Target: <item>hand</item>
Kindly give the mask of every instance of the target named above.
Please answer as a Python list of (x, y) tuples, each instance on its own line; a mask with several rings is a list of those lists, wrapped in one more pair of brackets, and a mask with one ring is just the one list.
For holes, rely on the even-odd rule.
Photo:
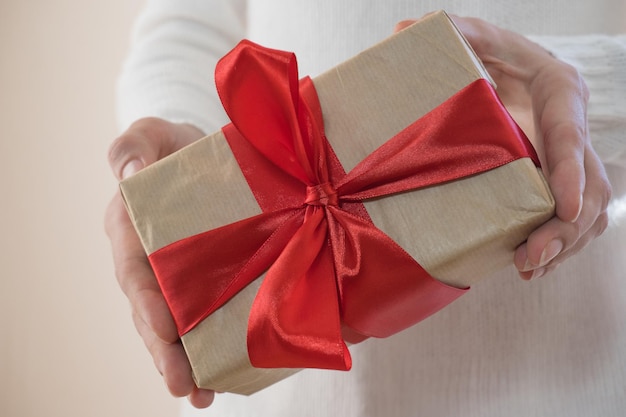
[[(521, 35), (499, 28), (479, 19), (451, 17), (472, 46), (497, 85), (497, 91), (504, 104), (534, 145), (540, 156), (544, 172), (556, 202), (556, 215), (532, 233), (524, 244), (516, 249), (514, 262), (522, 278), (527, 280), (540, 277), (553, 270), (568, 257), (579, 251), (606, 229), (608, 223), (607, 206), (610, 199), (611, 189), (603, 166), (590, 144), (586, 112), (588, 97), (588, 90), (582, 78), (574, 68), (557, 59), (544, 49)], [(396, 30), (400, 30), (413, 22), (408, 21), (397, 24)]]
[[(208, 407), (213, 401), (214, 393), (208, 390), (198, 389), (195, 385), (191, 375), (191, 368), (181, 343), (173, 320), (139, 239), (124, 207), (119, 191), (113, 198), (107, 209), (105, 217), (105, 228), (111, 242), (116, 275), (120, 286), (130, 301), (134, 323), (172, 395), (180, 397), (187, 396), (192, 405), (199, 408)], [(167, 155), (204, 136), (201, 131), (190, 125), (170, 123), (160, 119), (150, 118), (137, 121), (125, 132), (113, 142), (109, 152), (109, 163), (117, 179), (123, 179)]]

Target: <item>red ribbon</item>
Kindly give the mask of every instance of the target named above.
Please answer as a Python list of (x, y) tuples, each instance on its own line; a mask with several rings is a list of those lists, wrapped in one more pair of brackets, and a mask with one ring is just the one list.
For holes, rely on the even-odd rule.
[(216, 79), (219, 95), (232, 123), (222, 129), (263, 213), (254, 217), (183, 239), (153, 253), (149, 257), (182, 336), (267, 270), (251, 310), (248, 329), (248, 350), (251, 362), (255, 367), (296, 367), (349, 369), (352, 363), (344, 339), (348, 335), (386, 337), (419, 322), (459, 297), (466, 290), (449, 287), (433, 278), (393, 240), (373, 225), (361, 201), (467, 177), (530, 155), (538, 165), (536, 153), (501, 104), (489, 83), (484, 80), (474, 82), (391, 139), (346, 174), (324, 135), (321, 110), (313, 84), (308, 77), (299, 82), (294, 54), (264, 48), (244, 40), (217, 65)]

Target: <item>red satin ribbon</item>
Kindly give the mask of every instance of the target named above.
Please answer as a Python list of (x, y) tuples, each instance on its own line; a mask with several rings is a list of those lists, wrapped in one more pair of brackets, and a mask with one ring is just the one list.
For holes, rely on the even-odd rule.
[(324, 136), (321, 108), (311, 80), (306, 78), (299, 82), (294, 54), (264, 48), (244, 40), (217, 65), (216, 79), (219, 95), (232, 123), (222, 129), (263, 212), (257, 216), (178, 241), (153, 253), (149, 257), (182, 336), (252, 281), (268, 271), (251, 309), (248, 331), (248, 351), (252, 365), (259, 367), (296, 367), (350, 369), (351, 359), (342, 335), (342, 324), (362, 336), (386, 337), (419, 322), (459, 297), (466, 290), (449, 287), (433, 278), (393, 240), (374, 226), (360, 201), (438, 184), (479, 173), (529, 155), (538, 164), (535, 152), (485, 80), (476, 81), (382, 145), (346, 175)]

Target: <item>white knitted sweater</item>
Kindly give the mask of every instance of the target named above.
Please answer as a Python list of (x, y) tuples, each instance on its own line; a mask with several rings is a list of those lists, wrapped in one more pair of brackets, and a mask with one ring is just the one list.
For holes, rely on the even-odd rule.
[(118, 110), (120, 127), (124, 128), (134, 120), (147, 115), (193, 123), (210, 134), (226, 121), (214, 91), (212, 73), (215, 61), (224, 54), (241, 38), (247, 37), (266, 46), (296, 52), (302, 74), (315, 75), (337, 64), (389, 35), (396, 22), (442, 8), (453, 14), (482, 17), (496, 24), (531, 36), (536, 41), (579, 69), (591, 90), (589, 113), (593, 140), (597, 150), (605, 162), (626, 158), (626, 97), (626, 4), (623, 0), (607, 0), (592, 2), (584, 0), (537, 0), (521, 2), (441, 1), (334, 1), (266, 0), (247, 3), (241, 0), (227, 1), (184, 1), (151, 0), (137, 23), (131, 53), (120, 78)]
[[(204, 416), (422, 416), (506, 417), (525, 416), (622, 416), (626, 405), (626, 258), (622, 255), (626, 249), (626, 222), (618, 220), (623, 207), (614, 202), (617, 224), (550, 277), (529, 283), (519, 280), (512, 268), (481, 284), (452, 305), (413, 328), (383, 341), (370, 341), (353, 349), (354, 367), (351, 372), (305, 371), (249, 398), (220, 394), (211, 409), (197, 413)], [(529, 0), (525, 1), (433, 0), (316, 0), (149, 0), (138, 20), (131, 49), (119, 81), (118, 108), (121, 129), (140, 117), (153, 116), (192, 123), (209, 134), (227, 122), (213, 88), (212, 72), (216, 61), (244, 36), (267, 46), (297, 52), (301, 73), (315, 76), (392, 33), (395, 22), (441, 8), (461, 16), (476, 16), (527, 35), (580, 70), (591, 90), (589, 116), (592, 141), (609, 169), (617, 198), (626, 191), (626, 0)], [(184, 415), (197, 415), (189, 407)]]

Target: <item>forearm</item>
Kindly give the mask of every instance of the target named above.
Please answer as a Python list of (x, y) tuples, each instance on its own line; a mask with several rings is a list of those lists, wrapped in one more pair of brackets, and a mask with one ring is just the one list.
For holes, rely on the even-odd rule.
[(576, 67), (584, 78), (590, 90), (590, 99), (588, 109), (588, 116), (591, 140), (595, 149), (605, 164), (615, 164), (626, 167), (626, 35), (611, 36), (599, 35), (570, 37), (533, 37), (532, 39), (550, 51), (560, 59)]
[(213, 73), (217, 61), (245, 35), (245, 0), (225, 1), (202, 2), (185, 0), (149, 0), (135, 23), (130, 50), (119, 77), (117, 87), (117, 111), (119, 128), (124, 131), (135, 120), (145, 117), (159, 117), (172, 122), (180, 122), (192, 124), (208, 134), (224, 124), (227, 120), (215, 91)]

